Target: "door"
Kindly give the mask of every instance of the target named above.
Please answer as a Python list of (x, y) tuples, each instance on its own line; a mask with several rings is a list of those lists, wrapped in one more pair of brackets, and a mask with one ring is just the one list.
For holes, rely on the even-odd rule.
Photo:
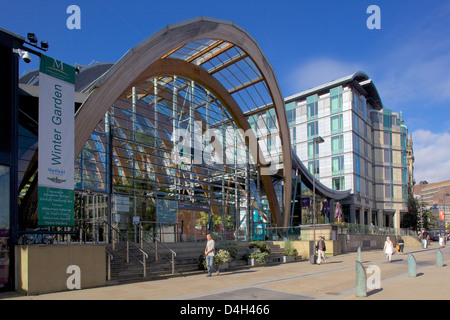
[(85, 192), (76, 194), (75, 216), (75, 220), (82, 226), (84, 241), (89, 242), (107, 242), (107, 233), (108, 229), (104, 221), (108, 221), (108, 197), (106, 194), (94, 193), (87, 193)]

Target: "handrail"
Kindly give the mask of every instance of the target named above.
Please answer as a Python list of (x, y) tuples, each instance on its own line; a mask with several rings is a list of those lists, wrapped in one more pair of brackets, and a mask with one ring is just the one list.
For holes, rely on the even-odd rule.
[[(94, 236), (89, 233), (82, 225), (77, 223), (77, 224), (79, 228), (79, 233), (80, 244), (82, 244), (82, 240), (83, 238), (81, 233), (83, 232), (92, 238), (93, 242), (94, 243), (99, 244), (99, 243), (94, 237)], [(108, 281), (111, 280), (111, 260), (114, 260), (114, 256), (113, 255), (109, 250), (105, 248), (105, 250), (108, 255), (108, 260), (107, 275), (107, 279)]]
[[(126, 240), (126, 262), (129, 262), (129, 257), (130, 253), (138, 262), (142, 264), (143, 268), (143, 276), (145, 279), (146, 275), (146, 259), (148, 259), (148, 254), (133, 242), (125, 235), (114, 227), (108, 222), (105, 220), (100, 220), (98, 221), (105, 224), (120, 236)], [(142, 253), (142, 261), (132, 253), (131, 253), (129, 249), (129, 243), (137, 249)], [(113, 250), (115, 249), (115, 240), (113, 236), (112, 238), (112, 242)]]
[(139, 230), (139, 242), (141, 246), (141, 248), (143, 247), (143, 243), (145, 240), (143, 236), (144, 233), (150, 237), (155, 243), (155, 261), (159, 260), (158, 259), (158, 243), (159, 243), (164, 247), (171, 252), (172, 275), (175, 274), (175, 262), (176, 252), (171, 249), (159, 240), (154, 237), (147, 231), (142, 228), (142, 224), (141, 223), (137, 224), (136, 225)]

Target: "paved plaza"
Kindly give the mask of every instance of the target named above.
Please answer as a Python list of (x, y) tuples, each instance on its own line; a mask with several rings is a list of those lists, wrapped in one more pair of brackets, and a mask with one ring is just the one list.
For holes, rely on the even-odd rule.
[[(435, 242), (428, 249), (414, 248), (412, 253), (416, 260), (417, 277), (408, 277), (408, 249), (401, 255), (394, 255), (391, 263), (386, 262), (382, 250), (362, 251), (361, 260), (365, 267), (378, 266), (381, 278), (380, 288), (368, 290), (366, 297), (355, 297), (357, 252), (328, 257), (327, 264), (313, 265), (306, 261), (222, 271), (219, 275), (208, 277), (204, 274), (196, 274), (150, 281), (38, 295), (27, 296), (16, 293), (6, 293), (0, 296), (2, 300), (145, 300), (296, 300), (423, 300), (450, 299), (450, 271), (449, 264), (450, 248), (440, 247)], [(436, 251), (439, 247), (443, 255), (444, 267), (436, 267)]]

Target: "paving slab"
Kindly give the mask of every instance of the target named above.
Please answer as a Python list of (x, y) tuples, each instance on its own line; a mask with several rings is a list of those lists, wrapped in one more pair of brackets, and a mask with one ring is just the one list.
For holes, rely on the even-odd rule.
[(417, 277), (412, 278), (408, 277), (408, 251), (403, 255), (394, 255), (391, 263), (386, 262), (382, 250), (362, 251), (362, 262), (366, 268), (373, 265), (379, 268), (381, 277), (381, 288), (368, 291), (367, 297), (355, 297), (355, 268), (357, 252), (347, 253), (328, 258), (326, 264), (312, 264), (308, 261), (294, 262), (276, 265), (269, 265), (225, 271), (211, 277), (206, 277), (206, 273), (186, 276), (118, 285), (29, 296), (13, 292), (0, 294), (0, 300), (287, 300), (397, 300), (450, 299), (450, 248), (440, 248), (444, 257), (444, 267), (436, 267), (435, 261), (437, 245), (427, 249), (414, 248), (413, 254), (417, 262)]

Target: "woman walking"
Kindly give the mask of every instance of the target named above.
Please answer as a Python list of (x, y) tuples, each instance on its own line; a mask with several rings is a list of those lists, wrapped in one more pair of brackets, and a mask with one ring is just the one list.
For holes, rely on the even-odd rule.
[(394, 247), (392, 241), (391, 242), (389, 235), (386, 239), (383, 249), (386, 255), (386, 260), (390, 263), (391, 263), (392, 255), (394, 252)]

